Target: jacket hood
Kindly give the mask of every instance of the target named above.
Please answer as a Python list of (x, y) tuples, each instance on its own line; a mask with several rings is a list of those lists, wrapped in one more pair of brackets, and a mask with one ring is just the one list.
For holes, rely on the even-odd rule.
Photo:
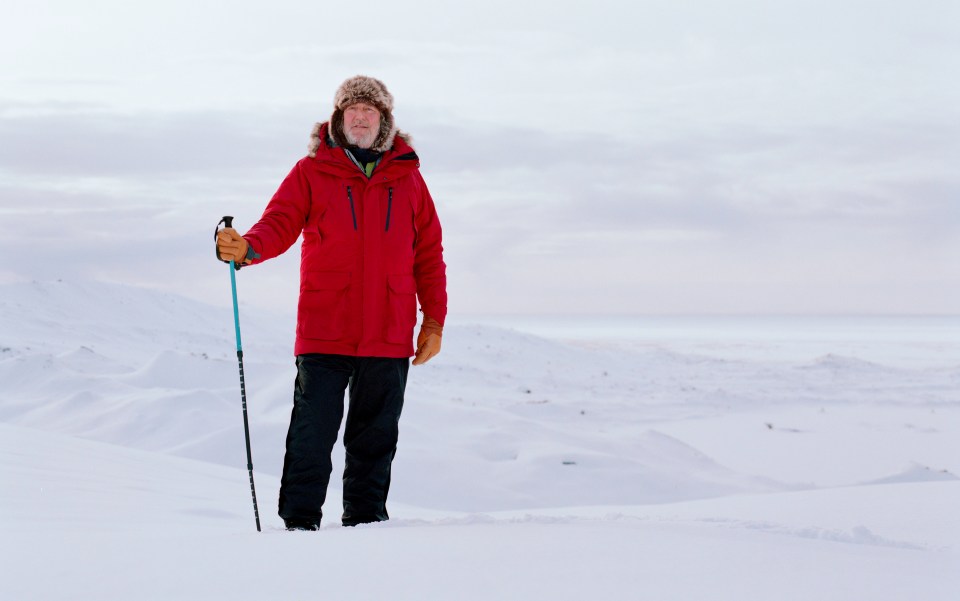
[[(308, 146), (308, 156), (314, 158), (323, 141), (329, 148), (344, 147), (348, 146), (340, 128), (333, 126), (331, 121), (315, 123), (311, 131)], [(371, 149), (381, 153), (393, 148), (397, 136), (412, 148), (412, 137), (396, 128), (391, 119), (388, 132), (384, 135), (384, 120), (381, 120), (381, 129), (380, 134)], [(334, 118), (339, 113), (341, 127), (342, 125), (342, 113), (339, 109), (334, 112)], [(332, 131), (340, 131), (339, 136), (334, 135)]]

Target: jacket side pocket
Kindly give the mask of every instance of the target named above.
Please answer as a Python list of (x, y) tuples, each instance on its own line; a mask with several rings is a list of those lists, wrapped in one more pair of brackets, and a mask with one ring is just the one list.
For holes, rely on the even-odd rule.
[(303, 338), (322, 340), (340, 340), (346, 331), (347, 312), (347, 293), (351, 280), (351, 274), (342, 272), (305, 273), (301, 289), (298, 307), (297, 331), (299, 336)]
[(385, 338), (388, 343), (403, 344), (413, 342), (413, 329), (416, 323), (416, 283), (413, 275), (399, 274), (388, 275), (388, 302)]

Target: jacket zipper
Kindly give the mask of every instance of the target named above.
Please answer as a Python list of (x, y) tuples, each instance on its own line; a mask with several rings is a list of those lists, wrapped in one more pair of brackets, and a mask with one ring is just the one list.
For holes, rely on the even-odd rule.
[(351, 187), (347, 185), (346, 189), (348, 198), (350, 205), (353, 222), (353, 226), (355, 231), (358, 229), (357, 224), (355, 208), (354, 202), (352, 196)]
[(386, 217), (386, 221), (385, 232), (389, 231), (390, 220), (392, 205), (392, 201), (393, 189), (391, 186), (388, 190), (388, 205)]

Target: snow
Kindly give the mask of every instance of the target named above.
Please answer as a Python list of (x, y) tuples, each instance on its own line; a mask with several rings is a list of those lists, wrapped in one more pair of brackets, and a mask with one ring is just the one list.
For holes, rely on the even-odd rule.
[(953, 600), (960, 580), (960, 337), (956, 318), (942, 318), (943, 338), (934, 344), (897, 323), (898, 353), (879, 352), (853, 333), (830, 332), (813, 342), (809, 329), (796, 326), (774, 341), (758, 335), (720, 336), (687, 332), (682, 339), (639, 332), (629, 340), (557, 339), (485, 323), (451, 323), (445, 331), (443, 353), (428, 365), (411, 370), (387, 522), (347, 529), (337, 525), (339, 490), (331, 486), (322, 531), (287, 533), (274, 512), (294, 373), (291, 317), (241, 308), (254, 466), (263, 533), (256, 533), (246, 468), (231, 310), (152, 290), (85, 281), (0, 285), (0, 599), (604, 599)]

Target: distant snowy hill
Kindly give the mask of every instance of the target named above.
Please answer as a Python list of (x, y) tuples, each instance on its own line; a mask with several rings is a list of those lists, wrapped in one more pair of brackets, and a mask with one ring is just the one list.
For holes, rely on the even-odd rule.
[[(799, 580), (790, 569), (767, 566), (749, 577), (770, 587), (794, 586), (776, 599), (799, 599), (900, 598), (892, 565), (908, 571), (919, 599), (946, 599), (947, 583), (958, 584), (955, 570), (942, 569), (959, 557), (960, 525), (953, 517), (960, 494), (960, 369), (893, 367), (834, 352), (802, 362), (711, 358), (659, 345), (635, 346), (565, 343), (492, 326), (449, 325), (442, 354), (427, 366), (412, 368), (391, 495), (392, 522), (344, 532), (332, 521), (313, 539), (281, 532), (275, 512), (277, 481), (291, 404), (293, 319), (241, 308), (254, 461), (265, 538), (255, 538), (246, 475), (232, 311), (152, 290), (89, 282), (47, 282), (0, 286), (0, 477), (4, 482), (0, 528), (9, 544), (0, 560), (16, 576), (0, 584), (0, 598), (215, 598), (230, 573), (182, 568), (208, 554), (240, 560), (240, 552), (252, 553), (255, 577), (227, 586), (232, 598), (271, 598), (278, 590), (302, 596), (313, 590), (305, 579), (277, 583), (283, 564), (325, 543), (330, 558), (378, 547), (401, 560), (392, 574), (407, 592), (368, 585), (369, 597), (350, 595), (357, 572), (337, 559), (329, 590), (338, 598), (445, 598), (482, 599), (649, 598), (633, 592), (645, 586), (657, 598), (742, 599), (741, 572), (774, 555), (806, 566), (804, 574), (847, 566), (830, 587)], [(157, 577), (159, 568), (128, 562), (128, 555), (156, 553), (184, 556), (161, 565), (184, 574), (186, 585), (167, 584), (146, 595), (136, 582)], [(111, 593), (90, 579), (104, 560), (129, 573)], [(417, 585), (404, 576), (420, 553), (438, 579)], [(50, 560), (68, 573), (67, 581), (30, 588)], [(338, 515), (339, 490), (329, 494), (326, 515)], [(493, 570), (484, 586), (475, 581), (477, 569)], [(74, 585), (98, 593), (76, 597)], [(512, 586), (505, 595), (492, 582)], [(692, 584), (703, 576), (713, 587)]]
[[(665, 353), (629, 357), (613, 352), (581, 349), (512, 331), (480, 326), (448, 329), (442, 358), (412, 372), (402, 431), (394, 498), (431, 507), (474, 511), (530, 507), (670, 501), (750, 491), (782, 490), (784, 484), (732, 472), (683, 442), (655, 430), (652, 418), (663, 412), (663, 393), (648, 374), (683, 371), (691, 361)], [(244, 466), (232, 312), (154, 291), (106, 284), (57, 282), (6, 286), (1, 297), (7, 350), (0, 364), (0, 377), (5, 383), (0, 418), (11, 423), (234, 466)], [(259, 471), (279, 474), (295, 372), (290, 354), (292, 328), (280, 318), (243, 312), (241, 316), (255, 464)], [(714, 399), (701, 399), (698, 404), (714, 405)]]

